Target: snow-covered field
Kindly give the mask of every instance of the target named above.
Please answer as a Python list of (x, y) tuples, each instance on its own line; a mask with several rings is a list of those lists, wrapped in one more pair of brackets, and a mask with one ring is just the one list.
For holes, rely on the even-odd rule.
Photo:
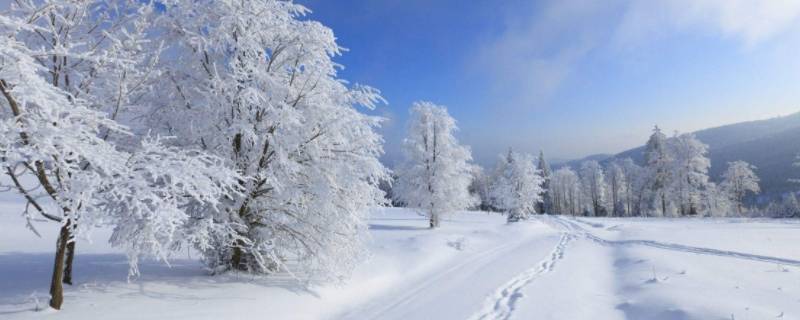
[(287, 276), (260, 278), (242, 274), (210, 276), (190, 252), (173, 258), (170, 267), (154, 261), (141, 263), (142, 277), (127, 283), (127, 258), (102, 242), (107, 235), (100, 231), (93, 236), (95, 243), (79, 242), (75, 269), (76, 285), (67, 288), (63, 311), (32, 311), (46, 305), (55, 231), (53, 224), (39, 226), (44, 238), (38, 238), (25, 228), (16, 205), (0, 205), (0, 319), (10, 319), (354, 319), (800, 319), (800, 222), (791, 220), (701, 219), (597, 219), (542, 216), (509, 226), (500, 215), (467, 211), (444, 220), (440, 230), (428, 231), (426, 220), (405, 209), (376, 209), (370, 221), (372, 255), (344, 285), (307, 287)]

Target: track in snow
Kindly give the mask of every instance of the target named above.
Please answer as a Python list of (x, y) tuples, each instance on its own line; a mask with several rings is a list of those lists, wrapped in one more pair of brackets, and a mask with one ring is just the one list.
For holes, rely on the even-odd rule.
[(542, 219), (543, 221), (554, 220), (560, 227), (566, 231), (589, 239), (597, 243), (608, 246), (637, 245), (646, 246), (666, 250), (724, 257), (763, 262), (800, 267), (800, 260), (753, 254), (709, 248), (697, 247), (651, 240), (607, 240), (599, 237), (593, 234), (576, 223), (557, 216), (553, 216), (549, 218)]
[(569, 242), (573, 239), (573, 235), (565, 232), (561, 236), (560, 240), (551, 254), (536, 266), (521, 273), (503, 286), (497, 289), (493, 295), (489, 296), (480, 312), (472, 316), (470, 319), (475, 320), (502, 319), (509, 319), (513, 312), (517, 308), (517, 303), (523, 296), (522, 290), (528, 285), (541, 276), (552, 271), (555, 267), (558, 261), (564, 257), (564, 253)]
[(399, 297), (391, 299), (389, 303), (380, 300), (376, 302), (348, 312), (337, 317), (339, 319), (379, 319), (397, 309), (413, 304), (413, 300), (419, 298), (419, 294), (437, 286), (443, 280), (447, 277), (457, 273), (461, 270), (491, 262), (499, 259), (504, 255), (512, 251), (526, 242), (524, 241), (505, 244), (479, 252), (473, 255), (469, 258), (457, 264), (443, 270), (437, 272), (426, 280), (409, 288), (404, 288)]

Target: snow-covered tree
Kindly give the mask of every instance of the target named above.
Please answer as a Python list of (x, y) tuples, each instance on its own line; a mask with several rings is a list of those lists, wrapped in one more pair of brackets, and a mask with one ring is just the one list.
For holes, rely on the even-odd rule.
[[(121, 19), (118, 8), (125, 4), (144, 6), (133, 2), (99, 7), (92, 1), (16, 1), (9, 15), (0, 16), (0, 91), (3, 97), (0, 102), (0, 166), (12, 182), (12, 186), (27, 202), (26, 218), (38, 214), (61, 225), (56, 250), (51, 288), (50, 306), (59, 310), (63, 301), (62, 282), (70, 283), (72, 258), (76, 237), (86, 235), (96, 226), (109, 226), (115, 231), (110, 243), (124, 248), (130, 257), (132, 276), (138, 273), (136, 261), (140, 254), (152, 254), (164, 259), (178, 241), (178, 232), (191, 220), (184, 208), (191, 205), (214, 207), (219, 199), (233, 193), (238, 176), (221, 165), (219, 159), (201, 152), (168, 147), (157, 137), (138, 136), (115, 120), (122, 108), (118, 105), (107, 107), (110, 102), (130, 99), (132, 90), (117, 87), (115, 99), (101, 87), (110, 83), (122, 85), (125, 81), (106, 76), (111, 69), (104, 64), (111, 60), (118, 66), (129, 66), (137, 61), (125, 60), (119, 43), (140, 30), (139, 19)], [(104, 17), (120, 18), (120, 24), (108, 23)], [(104, 84), (94, 83), (102, 77)], [(121, 138), (108, 139), (113, 135)]]
[(607, 201), (608, 201), (606, 193), (607, 189), (605, 174), (601, 165), (596, 161), (590, 160), (582, 163), (580, 170), (580, 178), (583, 191), (587, 199), (588, 206), (586, 209), (591, 216), (604, 216), (607, 212)]
[(407, 136), (403, 143), (405, 161), (397, 170), (399, 177), (395, 191), (396, 198), (409, 207), (419, 210), (429, 217), (429, 227), (434, 228), (439, 227), (442, 216), (474, 205), (477, 201), (469, 192), (473, 168), (470, 149), (459, 144), (454, 134), (457, 129), (456, 122), (448, 113), (446, 108), (429, 102), (417, 102), (412, 106)]
[(630, 215), (640, 216), (645, 208), (644, 208), (648, 194), (648, 189), (649, 181), (645, 169), (638, 165), (631, 158), (627, 158), (621, 161), (620, 166), (623, 172), (624, 180), (624, 187), (622, 188), (626, 211)]
[(765, 210), (767, 215), (771, 217), (778, 218), (793, 218), (800, 217), (800, 205), (794, 192), (793, 192), (783, 197), (778, 201), (775, 201), (769, 204)]
[[(104, 128), (100, 134), (101, 140), (111, 140), (116, 147), (131, 150), (136, 148), (141, 138), (147, 134), (147, 130), (137, 131), (130, 120), (137, 117), (138, 107), (152, 90), (152, 82), (160, 75), (154, 64), (158, 54), (158, 46), (145, 37), (151, 26), (150, 20), (154, 5), (136, 1), (116, 1), (111, 3), (98, 1), (54, 1), (42, 2), (23, 0), (12, 3), (11, 17), (22, 19), (29, 25), (35, 26), (35, 30), (20, 29), (14, 37), (31, 48), (36, 48), (47, 56), (38, 56), (35, 61), (48, 72), (47, 79), (49, 83), (81, 101), (90, 109), (101, 112), (110, 119), (127, 126), (127, 134), (120, 134)], [(64, 283), (71, 284), (72, 264), (76, 243), (71, 241), (67, 243)]]
[(735, 161), (729, 163), (727, 168), (723, 175), (723, 181), (721, 187), (729, 196), (739, 215), (741, 215), (743, 210), (743, 204), (745, 196), (751, 192), (756, 194), (760, 192), (759, 179), (754, 171), (756, 167), (744, 161)]
[(492, 175), (485, 173), (482, 167), (475, 165), (472, 172), (472, 178), (469, 189), (471, 194), (478, 200), (477, 206), (479, 210), (491, 210), (492, 208), (490, 191), (492, 180), (491, 182)]
[(530, 215), (535, 213), (537, 203), (542, 200), (542, 195), (543, 191), (542, 186), (544, 180), (534, 165), (535, 158), (528, 154), (520, 154), (509, 150), (506, 155), (500, 155), (495, 170), (495, 176), (492, 191), (495, 207), (507, 213), (509, 222), (515, 222), (523, 219), (527, 219)]
[(543, 151), (540, 151), (538, 159), (537, 169), (544, 181), (542, 186), (544, 190), (544, 192), (542, 196), (542, 200), (538, 203), (537, 208), (537, 213), (549, 213), (552, 204), (552, 200), (550, 188), (551, 169), (545, 158)]
[(627, 178), (622, 167), (617, 161), (613, 161), (608, 166), (606, 171), (608, 176), (608, 193), (610, 196), (610, 200), (611, 216), (624, 216), (628, 214), (626, 203), (625, 194), (628, 193), (627, 186), (628, 188)]
[(734, 205), (731, 200), (729, 194), (719, 186), (713, 182), (709, 182), (705, 189), (701, 194), (700, 203), (701, 204), (700, 213), (706, 216), (718, 216), (720, 217), (729, 215), (732, 212)]
[(710, 161), (707, 156), (707, 152), (708, 146), (697, 140), (695, 136), (691, 133), (678, 135), (668, 141), (669, 152), (672, 156), (671, 161), (672, 164), (671, 169), (672, 176), (669, 180), (671, 181), (670, 192), (672, 197), (677, 203), (680, 215), (698, 214), (698, 207), (701, 194), (709, 182), (708, 173), (710, 165)]
[(646, 145), (644, 155), (647, 170), (650, 191), (653, 197), (653, 202), (662, 215), (666, 215), (668, 207), (668, 188), (671, 182), (671, 174), (672, 156), (667, 145), (667, 136), (663, 134), (658, 126), (655, 126), (653, 132)]
[(551, 176), (551, 181), (550, 188), (552, 196), (553, 213), (575, 215), (580, 214), (582, 194), (580, 180), (577, 174), (568, 167), (557, 169)]
[(149, 118), (151, 128), (177, 136), (174, 145), (199, 147), (225, 159), (228, 166), (244, 177), (240, 182), (241, 194), (223, 203), (220, 212), (198, 210), (198, 228), (217, 226), (208, 232), (215, 246), (203, 251), (207, 264), (218, 270), (236, 269), (257, 272), (291, 271), (296, 275), (314, 275), (316, 279), (337, 280), (348, 274), (363, 252), (367, 208), (386, 202), (378, 184), (388, 173), (377, 159), (382, 152), (382, 138), (374, 130), (381, 120), (361, 113), (359, 107), (372, 108), (382, 100), (376, 89), (358, 85), (349, 85), (337, 76), (339, 65), (332, 59), (342, 52), (331, 29), (304, 16), (309, 10), (291, 1), (224, 1), (166, 0), (157, 21), (165, 46), (159, 64), (164, 70), (160, 81), (159, 104), (155, 105)]

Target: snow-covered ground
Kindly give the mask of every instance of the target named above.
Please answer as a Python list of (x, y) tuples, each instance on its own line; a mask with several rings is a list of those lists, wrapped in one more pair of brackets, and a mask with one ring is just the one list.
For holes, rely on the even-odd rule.
[(127, 258), (103, 242), (107, 235), (100, 231), (93, 236), (95, 243), (79, 241), (75, 269), (76, 285), (67, 288), (63, 311), (34, 312), (36, 305), (46, 306), (55, 230), (52, 224), (38, 225), (43, 238), (38, 238), (25, 228), (16, 205), (0, 202), (0, 243), (0, 319), (263, 319), (705, 319), (800, 319), (800, 222), (793, 220), (696, 219), (596, 219), (542, 216), (509, 226), (499, 215), (467, 211), (444, 220), (440, 230), (427, 230), (427, 221), (406, 209), (376, 209), (370, 222), (372, 255), (345, 284), (307, 287), (287, 276), (261, 278), (243, 274), (209, 276), (191, 252), (172, 258), (170, 267), (154, 261), (141, 263), (142, 277), (127, 283)]

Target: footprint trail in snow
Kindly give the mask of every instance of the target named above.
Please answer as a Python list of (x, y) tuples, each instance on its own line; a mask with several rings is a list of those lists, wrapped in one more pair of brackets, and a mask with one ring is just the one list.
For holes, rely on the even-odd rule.
[(503, 286), (497, 289), (492, 295), (487, 298), (481, 311), (474, 315), (469, 319), (473, 320), (509, 319), (516, 308), (519, 301), (523, 296), (522, 290), (542, 275), (553, 271), (558, 261), (563, 259), (567, 245), (571, 242), (574, 236), (568, 233), (562, 233), (560, 240), (551, 254), (544, 260), (539, 263), (536, 267), (526, 270), (515, 277)]

